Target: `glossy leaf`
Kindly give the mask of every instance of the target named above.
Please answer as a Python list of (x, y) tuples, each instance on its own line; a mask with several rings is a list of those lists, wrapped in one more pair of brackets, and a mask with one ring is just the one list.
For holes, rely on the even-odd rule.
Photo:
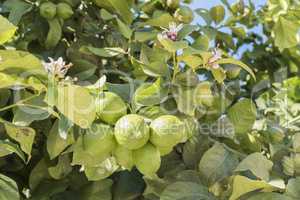
[(17, 29), (17, 27), (16, 27), (12, 24), (4, 17), (1, 14), (0, 17), (0, 44), (2, 44), (10, 40), (14, 35)]

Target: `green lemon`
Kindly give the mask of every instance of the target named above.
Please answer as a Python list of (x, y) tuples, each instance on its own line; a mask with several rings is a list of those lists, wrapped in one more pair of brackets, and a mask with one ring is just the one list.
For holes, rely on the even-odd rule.
[(120, 165), (126, 169), (130, 170), (132, 169), (134, 165), (133, 156), (133, 151), (121, 146), (122, 145), (118, 145), (116, 149), (114, 151), (114, 155), (119, 165)]
[(74, 146), (73, 159), (73, 164), (75, 164), (93, 167), (96, 166), (102, 162), (108, 157), (109, 157), (116, 147), (116, 141), (115, 143), (113, 128), (107, 125), (103, 124), (93, 124), (90, 129), (87, 130), (86, 134), (80, 136)]
[(40, 15), (45, 18), (48, 19), (52, 19), (56, 16), (57, 10), (57, 8), (55, 4), (51, 2), (46, 2), (42, 4), (41, 3), (40, 10)]
[(127, 108), (125, 102), (117, 94), (109, 92), (104, 92), (97, 97), (96, 102), (96, 109), (98, 117), (103, 121), (109, 124), (115, 124), (118, 119), (123, 116), (127, 114)]
[(173, 146), (167, 147), (158, 147), (160, 146), (157, 147), (159, 151), (161, 156), (163, 156), (167, 155), (172, 152), (173, 148)]
[(212, 106), (214, 101), (214, 97), (211, 88), (211, 83), (207, 81), (206, 81), (199, 83), (196, 88), (194, 94), (196, 99), (194, 100), (197, 102), (201, 102), (199, 103), (205, 106), (210, 107)]
[(69, 19), (74, 13), (71, 6), (69, 4), (65, 3), (59, 3), (57, 6), (57, 13), (58, 17), (59, 17), (66, 20), (67, 19)]
[(143, 117), (135, 114), (130, 114), (124, 116), (118, 120), (115, 126), (115, 137), (118, 143), (124, 147), (132, 150), (140, 148), (146, 144), (149, 139), (149, 134), (150, 130)]
[(155, 145), (161, 147), (172, 147), (181, 142), (184, 138), (185, 134), (184, 127), (184, 123), (175, 116), (171, 115), (163, 115), (154, 120), (150, 125), (151, 131), (150, 141)]
[(180, 22), (188, 24), (192, 22), (194, 18), (194, 16), (193, 12), (189, 7), (185, 6), (182, 6), (176, 10), (175, 14), (175, 18)]
[(161, 164), (161, 159), (159, 150), (153, 145), (150, 142), (143, 147), (134, 151), (133, 150), (133, 154), (134, 162), (138, 170), (143, 174), (150, 177), (154, 176), (159, 169)]

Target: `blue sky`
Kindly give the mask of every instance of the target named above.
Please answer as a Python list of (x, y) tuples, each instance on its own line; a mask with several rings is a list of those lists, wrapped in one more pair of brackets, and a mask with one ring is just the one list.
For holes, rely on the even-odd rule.
[[(222, 4), (221, 0), (193, 0), (192, 4), (190, 4), (190, 6), (192, 9), (203, 8), (209, 9), (214, 6)], [(252, 0), (256, 7), (256, 9), (259, 9), (260, 6), (265, 5), (267, 0)], [(195, 23), (203, 24), (204, 22), (202, 18), (201, 17), (196, 15)], [(250, 31), (258, 32), (256, 33), (260, 33), (262, 32), (262, 28), (263, 27), (259, 26), (254, 28)], [(240, 53), (248, 49), (251, 49), (251, 46), (243, 46), (241, 50), (240, 48)], [(230, 4), (237, 2), (239, 0), (227, 0), (229, 3)], [(229, 32), (225, 29), (221, 31), (227, 32)], [(234, 55), (238, 57), (241, 55)], [(245, 2), (247, 2), (246, 0)]]
[[(193, 3), (191, 5), (192, 8), (200, 8), (198, 7), (206, 8), (210, 8), (216, 5), (221, 4), (223, 3), (219, 0), (193, 0)], [(256, 5), (263, 5), (265, 4), (267, 0), (252, 0), (252, 2)], [(237, 0), (229, 0), (227, 1), (231, 4), (237, 2)]]

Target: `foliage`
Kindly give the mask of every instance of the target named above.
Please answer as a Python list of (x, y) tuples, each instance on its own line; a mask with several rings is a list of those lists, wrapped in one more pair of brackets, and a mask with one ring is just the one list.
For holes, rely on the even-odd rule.
[(203, 8), (193, 8), (187, 0), (0, 0), (0, 195), (0, 200), (74, 200), (172, 200), (231, 200), (274, 199), (295, 200), (300, 198), (300, 68), (299, 51), (300, 3), (296, 0), (269, 0), (259, 8), (252, 1), (239, 0), (232, 5), (226, 0), (208, 10)]

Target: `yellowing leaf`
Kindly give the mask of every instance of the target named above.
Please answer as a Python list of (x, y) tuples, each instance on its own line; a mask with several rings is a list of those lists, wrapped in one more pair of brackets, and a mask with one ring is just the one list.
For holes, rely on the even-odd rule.
[(199, 56), (193, 55), (187, 55), (185, 56), (179, 56), (178, 59), (179, 63), (180, 61), (184, 62), (195, 70), (196, 69), (203, 63), (202, 57), (201, 59)]
[(230, 200), (237, 200), (243, 195), (253, 191), (264, 189), (269, 189), (274, 187), (264, 181), (256, 180), (252, 180), (246, 177), (242, 176), (235, 176), (233, 180), (233, 191), (229, 199)]
[(297, 35), (300, 27), (299, 27), (298, 23), (296, 23), (292, 21), (286, 19), (282, 16), (280, 16), (274, 27), (273, 31), (275, 38), (275, 45), (281, 50), (282, 50), (286, 48), (290, 48), (296, 46), (298, 43)]
[(21, 148), (29, 157), (29, 158), (31, 157), (31, 153), (32, 147), (34, 141), (35, 135), (35, 130), (29, 127), (17, 126), (9, 122), (2, 120), (1, 119), (2, 124), (3, 122), (6, 130), (6, 132), (9, 136), (20, 144)]
[(28, 75), (39, 74), (45, 74), (45, 70), (43, 69), (41, 61), (36, 57), (33, 55), (29, 53), (24, 51), (10, 50), (0, 50), (0, 71), (7, 70), (14, 71), (25, 71), (25, 69), (28, 73)]
[(2, 44), (6, 42), (11, 39), (14, 35), (17, 29), (17, 27), (12, 24), (5, 18), (1, 15), (0, 16), (0, 44)]

